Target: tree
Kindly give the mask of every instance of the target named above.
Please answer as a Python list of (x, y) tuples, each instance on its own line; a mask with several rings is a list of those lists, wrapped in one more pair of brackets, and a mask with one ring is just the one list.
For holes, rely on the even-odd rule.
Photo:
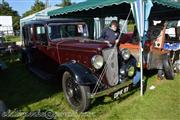
[(9, 6), (8, 2), (4, 2), (4, 0), (0, 6), (0, 16), (12, 16), (13, 24), (14, 31), (15, 30), (19, 30), (20, 26), (19, 25), (20, 16), (17, 11), (13, 10), (12, 7)]
[(62, 2), (61, 3), (56, 5), (56, 6), (63, 7), (72, 5), (71, 0), (61, 0)]
[(25, 17), (32, 14), (40, 11), (44, 9), (45, 9), (45, 4), (39, 0), (36, 0), (33, 6), (31, 6), (31, 10), (27, 11), (23, 14), (23, 17)]

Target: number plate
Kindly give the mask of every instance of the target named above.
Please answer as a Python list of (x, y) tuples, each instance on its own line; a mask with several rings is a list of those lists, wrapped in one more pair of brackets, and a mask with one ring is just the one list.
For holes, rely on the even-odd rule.
[(116, 99), (120, 97), (122, 95), (128, 92), (129, 90), (129, 86), (126, 87), (114, 93), (114, 99)]

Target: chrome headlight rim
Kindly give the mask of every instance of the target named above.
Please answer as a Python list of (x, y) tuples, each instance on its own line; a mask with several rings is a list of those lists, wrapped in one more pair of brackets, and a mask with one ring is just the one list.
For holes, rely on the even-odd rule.
[(125, 61), (129, 60), (129, 59), (131, 55), (130, 50), (126, 48), (125, 48), (121, 50), (121, 54), (123, 58)]
[(104, 60), (102, 55), (94, 55), (91, 60), (91, 63), (94, 68), (98, 70), (102, 68), (104, 64)]

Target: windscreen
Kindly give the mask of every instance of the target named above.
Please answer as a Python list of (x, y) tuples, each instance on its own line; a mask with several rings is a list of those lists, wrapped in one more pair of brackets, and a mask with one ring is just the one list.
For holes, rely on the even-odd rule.
[(61, 38), (76, 37), (87, 37), (88, 33), (87, 31), (87, 27), (86, 24), (51, 24), (49, 25), (48, 26), (48, 30), (49, 38), (52, 40), (60, 40)]

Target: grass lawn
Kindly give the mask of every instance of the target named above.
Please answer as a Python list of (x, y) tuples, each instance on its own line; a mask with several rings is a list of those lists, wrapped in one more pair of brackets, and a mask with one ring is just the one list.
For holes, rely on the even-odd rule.
[[(103, 102), (97, 100), (93, 102), (89, 111), (85, 113), (79, 114), (73, 111), (68, 105), (60, 88), (60, 83), (56, 83), (52, 82), (44, 81), (38, 78), (28, 71), (25, 66), (18, 61), (13, 61), (6, 57), (4, 59), (9, 67), (7, 70), (0, 72), (0, 99), (4, 101), (8, 108), (10, 113), (14, 113), (11, 115), (17, 115), (16, 120), (24, 120), (41, 119), (39, 118), (26, 118), (20, 114), (24, 112), (36, 111), (36, 112), (40, 110), (41, 112), (48, 113), (49, 110), (56, 114), (56, 119), (59, 120), (65, 119), (70, 120), (74, 119), (81, 120), (95, 120), (93, 119), (102, 120), (163, 120), (179, 120), (180, 116), (180, 74), (176, 75), (176, 79), (172, 81), (164, 80), (160, 81), (156, 79), (156, 74), (146, 74), (147, 82), (147, 88), (145, 93), (143, 97), (141, 97), (138, 90), (125, 96), (118, 100), (113, 101), (107, 96)], [(156, 88), (153, 90), (149, 90), (150, 85), (154, 85)], [(151, 77), (147, 78), (147, 75)], [(40, 118), (43, 120), (46, 118)]]
[(19, 42), (20, 40), (20, 36), (5, 36), (5, 42)]

